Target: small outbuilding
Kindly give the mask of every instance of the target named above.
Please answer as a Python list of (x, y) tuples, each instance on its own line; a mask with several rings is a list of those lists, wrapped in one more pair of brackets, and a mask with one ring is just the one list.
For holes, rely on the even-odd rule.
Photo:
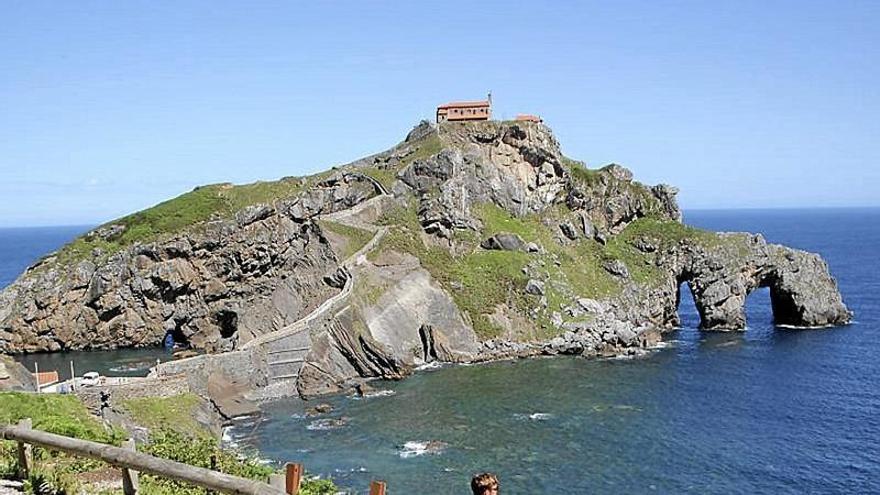
[(515, 120), (519, 121), (523, 121), (539, 123), (543, 123), (543, 119), (537, 115), (527, 114), (518, 114)]

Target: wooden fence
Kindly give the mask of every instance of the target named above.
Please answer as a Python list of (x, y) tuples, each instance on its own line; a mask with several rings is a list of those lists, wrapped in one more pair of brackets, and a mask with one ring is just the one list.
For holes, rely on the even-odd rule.
[[(33, 468), (32, 446), (36, 445), (76, 456), (100, 460), (122, 469), (123, 492), (127, 495), (138, 494), (138, 473), (143, 472), (201, 487), (218, 492), (236, 495), (294, 495), (299, 493), (304, 471), (302, 464), (287, 463), (282, 474), (272, 475), (268, 483), (243, 478), (137, 452), (133, 441), (129, 440), (120, 447), (63, 436), (32, 429), (32, 420), (26, 419), (19, 422), (17, 426), (0, 426), (0, 439), (17, 441), (18, 467), (17, 474), (20, 479), (26, 479)], [(370, 495), (385, 495), (386, 485), (384, 481), (373, 481), (370, 486)]]

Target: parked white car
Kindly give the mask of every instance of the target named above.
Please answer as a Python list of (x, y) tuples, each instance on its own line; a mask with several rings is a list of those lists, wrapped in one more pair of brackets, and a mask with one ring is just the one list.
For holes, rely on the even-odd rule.
[(98, 384), (101, 375), (97, 372), (91, 371), (83, 374), (82, 381), (81, 379), (80, 385), (85, 386), (93, 386)]

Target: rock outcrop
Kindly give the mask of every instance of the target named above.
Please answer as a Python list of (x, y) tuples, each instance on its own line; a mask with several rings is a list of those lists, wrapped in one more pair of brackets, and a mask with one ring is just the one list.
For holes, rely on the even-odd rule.
[[(563, 156), (551, 130), (542, 124), (521, 122), (446, 123), (440, 126), (422, 122), (398, 146), (317, 177), (297, 179), (302, 187), (270, 200), (241, 205), (178, 230), (120, 246), (119, 240), (139, 227), (136, 216), (109, 223), (35, 265), (0, 294), (0, 350), (7, 353), (154, 345), (168, 335), (214, 354), (163, 365), (155, 373), (186, 374), (191, 381), (221, 373), (231, 381), (259, 389), (258, 398), (296, 393), (305, 396), (339, 391), (366, 378), (399, 379), (428, 362), (468, 362), (543, 354), (610, 355), (639, 352), (658, 343), (662, 332), (676, 327), (681, 284), (689, 284), (706, 330), (742, 330), (746, 327), (744, 303), (751, 290), (768, 286), (776, 323), (800, 328), (847, 324), (851, 318), (825, 262), (817, 255), (767, 243), (759, 235), (706, 233), (683, 225), (673, 186), (643, 186), (620, 164), (593, 170)], [(207, 390), (206, 384), (191, 383), (193, 390)]]
[(74, 264), (62, 265), (53, 255), (41, 261), (0, 294), (0, 350), (7, 352), (28, 352), (157, 345), (169, 332), (176, 341), (211, 351), (229, 350), (256, 336), (282, 328), (307, 313), (336, 290), (321, 280), (335, 271), (339, 262), (319, 229), (311, 220), (318, 215), (350, 207), (377, 193), (373, 183), (348, 174), (335, 174), (296, 197), (273, 205), (259, 204), (244, 208), (232, 218), (214, 220), (156, 242), (134, 245), (108, 255), (98, 248)]
[(797, 327), (822, 327), (846, 324), (852, 317), (843, 302), (835, 281), (830, 275), (827, 265), (818, 255), (768, 243), (759, 235), (721, 234), (722, 242), (713, 249), (696, 249), (692, 246), (685, 247), (679, 255), (680, 270), (678, 279), (688, 283), (694, 296), (701, 319), (701, 327), (710, 330), (742, 330), (746, 328), (745, 311), (745, 298), (758, 287), (769, 287), (775, 324)]

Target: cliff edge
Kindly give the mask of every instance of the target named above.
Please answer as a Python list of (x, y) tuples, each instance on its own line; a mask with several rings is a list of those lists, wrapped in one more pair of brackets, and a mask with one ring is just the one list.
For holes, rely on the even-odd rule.
[(689, 283), (705, 330), (745, 330), (745, 297), (758, 287), (769, 287), (775, 322), (796, 327), (846, 325), (851, 318), (825, 262), (818, 255), (768, 243), (759, 235), (713, 233), (683, 225), (673, 186), (640, 184), (619, 164), (592, 170), (564, 156), (550, 129), (539, 122), (420, 123), (403, 142), (389, 150), (314, 176), (239, 186), (224, 184), (202, 187), (160, 205), (101, 226), (35, 264), (0, 294), (0, 351), (10, 353), (156, 345), (167, 336), (213, 353), (245, 353), (262, 376), (250, 379), (255, 387), (283, 383), (304, 395), (333, 391), (360, 377), (400, 377), (427, 361), (468, 362), (512, 356), (563, 353), (590, 355), (627, 352), (656, 343), (661, 332), (678, 326), (679, 285)]

